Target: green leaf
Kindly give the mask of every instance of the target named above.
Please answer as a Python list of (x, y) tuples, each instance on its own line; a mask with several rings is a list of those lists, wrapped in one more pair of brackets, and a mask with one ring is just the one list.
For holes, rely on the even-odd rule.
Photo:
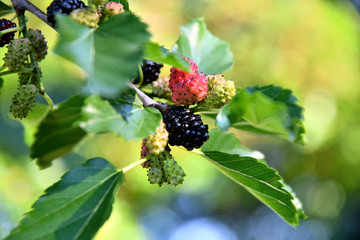
[(193, 60), (197, 64), (199, 68), (199, 72), (202, 72), (208, 75), (211, 74), (217, 74), (222, 73), (232, 68), (233, 62), (233, 55), (231, 51), (228, 43), (214, 36), (211, 32), (207, 30), (206, 25), (201, 17), (194, 19), (186, 25), (181, 27), (181, 32), (175, 45), (173, 49), (180, 54)]
[(146, 45), (144, 58), (157, 62), (158, 62), (182, 69), (185, 71), (190, 72), (190, 69), (189, 64), (182, 56), (175, 52), (171, 52), (167, 49), (157, 43), (153, 42), (148, 42)]
[(303, 208), (302, 202), (300, 200), (297, 196), (293, 189), (292, 189), (290, 185), (286, 184), (282, 179), (281, 182), (284, 186), (284, 188), (295, 198), (292, 201), (296, 208), (299, 214), (299, 219), (307, 219), (307, 217)]
[(258, 133), (285, 136), (290, 140), (300, 143), (304, 142), (304, 131), (302, 112), (302, 108), (296, 104), (296, 99), (289, 90), (283, 90), (281, 87), (268, 86), (261, 88), (256, 87), (243, 90), (238, 89), (237, 94), (230, 103), (222, 108), (216, 118), (216, 124), (223, 130), (233, 127), (241, 130)]
[(84, 97), (78, 95), (73, 97), (72, 97), (59, 105), (58, 109), (55, 110), (48, 113), (45, 118), (41, 122), (35, 135), (35, 140), (30, 149), (31, 153), (30, 154), (31, 158), (35, 159), (40, 168), (45, 168), (50, 166), (53, 160), (71, 151), (74, 146), (83, 139), (86, 134), (86, 132), (74, 124), (76, 122), (80, 120), (81, 116), (81, 109), (84, 104)]
[(0, 77), (0, 90), (1, 90), (3, 86), (3, 82), (4, 82), (2, 77), (1, 79)]
[(13, 8), (10, 6), (9, 6), (3, 2), (1, 0), (0, 2), (0, 16), (6, 15), (7, 14), (13, 11)]
[(37, 103), (30, 113), (29, 113), (25, 119), (19, 120), (20, 123), (24, 125), (24, 135), (25, 143), (29, 146), (33, 145), (32, 144), (35, 140), (35, 136), (34, 136), (43, 117), (48, 109), (48, 105)]
[(97, 96), (88, 97), (85, 101), (85, 105), (82, 111), (83, 118), (79, 124), (79, 126), (88, 132), (93, 133), (97, 133), (114, 132), (116, 135), (121, 136), (126, 140), (135, 140), (143, 138), (155, 133), (157, 128), (160, 124), (161, 118), (161, 114), (157, 109), (150, 107), (143, 107), (141, 101), (136, 98), (134, 102), (134, 91), (130, 89), (130, 92), (115, 100), (103, 100)]
[(57, 21), (60, 38), (55, 50), (57, 54), (73, 62), (83, 68), (88, 73), (88, 83), (86, 89), (90, 92), (110, 97), (116, 96), (122, 91), (127, 89), (127, 81), (135, 76), (138, 70), (138, 65), (143, 55), (145, 44), (148, 40), (150, 36), (146, 29), (147, 25), (141, 22), (139, 18), (128, 12), (113, 17), (102, 24), (95, 30), (75, 22), (67, 16), (58, 16)]
[(123, 183), (123, 175), (115, 167), (105, 160), (101, 158), (95, 158), (89, 160), (83, 165), (74, 168), (64, 175), (61, 180), (46, 190), (44, 195), (32, 206), (33, 210), (26, 214), (19, 224), (5, 240), (51, 240), (68, 239), (85, 240), (92, 239), (98, 230), (109, 217), (112, 210), (112, 205), (115, 193), (119, 184)]
[(300, 214), (293, 202), (294, 197), (285, 188), (281, 181), (281, 178), (274, 169), (268, 167), (264, 162), (248, 156), (241, 156), (242, 150), (240, 143), (233, 134), (221, 131), (217, 129), (213, 129), (210, 133), (210, 138), (203, 146), (201, 150), (205, 155), (220, 171), (239, 184), (247, 189), (247, 190), (261, 201), (272, 209), (289, 223), (293, 226), (298, 225)]
[(243, 146), (234, 134), (220, 130), (220, 129), (215, 128), (211, 130), (211, 134), (212, 138), (206, 142), (206, 144), (202, 147), (202, 151), (211, 151), (216, 148), (216, 151), (223, 152), (230, 154), (238, 154), (242, 156), (245, 156), (255, 158), (259, 160), (264, 160), (264, 156), (261, 152), (257, 151), (251, 150)]
[(292, 139), (296, 142), (304, 144), (305, 140), (304, 133), (305, 135), (305, 128), (303, 122), (304, 119), (303, 114), (303, 108), (297, 104), (298, 100), (293, 94), (292, 96), (292, 91), (278, 86), (269, 85), (264, 87), (256, 86), (247, 88), (246, 91), (253, 93), (258, 92), (258, 91), (262, 93), (273, 100), (277, 102), (281, 102), (285, 104), (287, 108), (287, 112), (288, 116), (287, 121), (288, 121), (285, 125), (287, 129), (290, 133), (290, 139)]

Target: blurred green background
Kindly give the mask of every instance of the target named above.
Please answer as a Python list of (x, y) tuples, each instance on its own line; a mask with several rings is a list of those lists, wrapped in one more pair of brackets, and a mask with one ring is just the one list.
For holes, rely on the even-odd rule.
[[(297, 230), (291, 227), (242, 188), (224, 176), (205, 160), (183, 150), (174, 148), (175, 159), (182, 165), (187, 175), (183, 185), (175, 188), (153, 186), (148, 183), (145, 169), (137, 168), (126, 175), (126, 183), (120, 187), (112, 215), (97, 235), (96, 239), (141, 239), (161, 240), (198, 239), (216, 240), (257, 239), (360, 239), (360, 89), (360, 17), (350, 1), (310, 0), (305, 1), (285, 0), (222, 0), (181, 0), (154, 1), (130, 0), (130, 8), (148, 24), (154, 40), (169, 48), (174, 44), (179, 33), (179, 27), (195, 17), (203, 16), (208, 27), (216, 36), (229, 42), (234, 56), (235, 67), (224, 76), (235, 81), (238, 87), (273, 84), (292, 89), (305, 109), (305, 122), (308, 142), (305, 147), (289, 143), (283, 140), (235, 131), (244, 145), (263, 152), (270, 166), (276, 169), (293, 188), (302, 202), (309, 219), (301, 222)], [(22, 124), (18, 121), (10, 119), (8, 109), (17, 84), (15, 76), (6, 76), (0, 99), (0, 238), (5, 236), (48, 186), (59, 180), (60, 176), (70, 168), (92, 157), (104, 157), (119, 168), (139, 159), (140, 141), (128, 143), (110, 134), (89, 136), (70, 154), (54, 162), (51, 168), (40, 171), (29, 157), (29, 149), (25, 143)], [(50, 53), (42, 64), (44, 85), (56, 104), (80, 90), (85, 77), (80, 69)], [(50, 48), (54, 47), (57, 35), (55, 31), (28, 13), (30, 27), (41, 29), (49, 42)], [(51, 1), (36, 0), (32, 1), (45, 11)], [(169, 68), (163, 68), (162, 75), (168, 74)], [(354, 1), (355, 5), (360, 6), (360, 1)], [(1, 57), (5, 49), (0, 49)]]

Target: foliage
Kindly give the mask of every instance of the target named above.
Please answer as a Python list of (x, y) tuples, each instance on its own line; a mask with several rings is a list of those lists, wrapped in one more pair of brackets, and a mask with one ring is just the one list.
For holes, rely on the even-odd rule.
[[(189, 64), (182, 57), (192, 58), (199, 68), (199, 72), (207, 74), (222, 74), (233, 67), (233, 56), (228, 43), (214, 36), (207, 28), (203, 19), (196, 18), (181, 28), (181, 33), (171, 51), (157, 43), (151, 41), (147, 26), (140, 18), (130, 11), (128, 1), (116, 1), (123, 3), (126, 12), (109, 18), (100, 23), (98, 28), (90, 28), (73, 21), (70, 16), (58, 15), (56, 19), (59, 40), (55, 48), (55, 53), (82, 68), (86, 74), (86, 83), (81, 92), (54, 106), (50, 97), (46, 94), (38, 64), (30, 53), (30, 65), (16, 71), (23, 73), (35, 74), (39, 89), (39, 93), (49, 104), (49, 110), (39, 119), (31, 146), (31, 156), (40, 168), (49, 168), (52, 162), (68, 153), (88, 134), (94, 135), (111, 132), (127, 141), (141, 139), (155, 133), (156, 129), (160, 124), (166, 105), (154, 101), (138, 88), (128, 83), (142, 74), (139, 67), (142, 59), (148, 59), (190, 72)], [(239, 184), (278, 214), (291, 225), (296, 226), (305, 216), (298, 199), (293, 192), (284, 183), (277, 171), (269, 167), (264, 160), (255, 157), (255, 152), (243, 146), (234, 134), (226, 131), (231, 127), (252, 133), (267, 134), (284, 137), (293, 142), (304, 143), (303, 109), (298, 104), (291, 91), (277, 86), (270, 85), (262, 87), (256, 86), (238, 90), (237, 95), (229, 104), (217, 109), (215, 122), (220, 129), (216, 128), (210, 131), (210, 138), (203, 146), (200, 154), (205, 157), (227, 176)], [(90, 239), (111, 214), (113, 197), (126, 172), (133, 167), (141, 164), (146, 165), (146, 158), (121, 170), (117, 169), (105, 159), (96, 158), (88, 160), (84, 165), (73, 168), (57, 183), (48, 189), (34, 205), (32, 209), (6, 239)], [(24, 14), (19, 14), (18, 19), (25, 38), (27, 29)], [(0, 1), (0, 10), (9, 12), (9, 7)], [(195, 106), (193, 110), (212, 110)], [(33, 129), (25, 120), (23, 126)], [(165, 98), (160, 100), (169, 104)], [(4, 76), (10, 72), (3, 72)]]

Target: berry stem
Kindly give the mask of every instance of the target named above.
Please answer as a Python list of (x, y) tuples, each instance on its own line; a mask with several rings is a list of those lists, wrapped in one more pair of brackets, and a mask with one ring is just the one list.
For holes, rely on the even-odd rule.
[(143, 83), (144, 77), (142, 69), (141, 64), (138, 64), (139, 77), (140, 79), (139, 85), (140, 87)]
[(14, 27), (12, 28), (6, 29), (0, 32), (0, 37), (5, 34), (18, 31), (20, 31), (23, 29), (20, 27)]
[(133, 84), (130, 82), (128, 82), (128, 85), (135, 90), (138, 95), (143, 103), (143, 106), (146, 107), (153, 107), (158, 109), (159, 110), (163, 113), (167, 111), (168, 107), (168, 105), (166, 104), (157, 102), (149, 97), (143, 92), (139, 89)]
[(133, 163), (132, 163), (125, 167), (120, 170), (121, 171), (124, 173), (125, 173), (134, 168), (140, 165), (144, 162), (148, 160), (146, 159), (141, 159), (137, 161)]
[(47, 102), (49, 106), (49, 110), (53, 110), (54, 109), (54, 105), (52, 100), (49, 95), (45, 92), (39, 92), (39, 93)]
[[(11, 71), (7, 70), (9, 71), (0, 72), (0, 76), (2, 76), (14, 73), (25, 72), (33, 72), (33, 68), (22, 68), (20, 69)], [(2, 70), (4, 69), (0, 69), (0, 71)]]
[(37, 7), (29, 1), (27, 0), (11, 0), (13, 6), (15, 10), (18, 14), (21, 13), (23, 14), (25, 10), (26, 10), (32, 13), (40, 19), (47, 24), (52, 27), (52, 26), (47, 20), (47, 15)]

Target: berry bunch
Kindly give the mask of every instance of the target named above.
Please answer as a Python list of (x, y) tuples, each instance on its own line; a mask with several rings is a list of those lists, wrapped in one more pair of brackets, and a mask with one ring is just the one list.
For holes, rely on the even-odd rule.
[[(7, 33), (1, 36), (0, 43), (0, 47), (2, 47), (7, 44), (10, 43), (11, 40), (15, 38), (14, 37), (15, 33), (13, 32), (9, 33)], [(9, 20), (3, 18), (3, 19), (0, 20), (0, 31), (6, 30), (7, 29), (16, 27), (16, 24), (12, 22)]]
[(208, 126), (203, 124), (200, 115), (194, 114), (194, 112), (188, 108), (183, 106), (174, 106), (163, 116), (163, 120), (166, 125), (166, 129), (169, 133), (169, 144), (172, 145), (184, 146), (187, 150), (191, 150), (195, 148), (200, 148), (204, 142), (208, 140), (209, 136), (208, 130)]
[(56, 26), (55, 15), (58, 14), (64, 14), (69, 15), (73, 10), (81, 8), (85, 8), (87, 7), (83, 1), (79, 0), (54, 0), (49, 6), (47, 9), (47, 18), (48, 22), (54, 26)]
[(208, 85), (208, 80), (203, 73), (198, 73), (198, 67), (191, 59), (185, 58), (190, 64), (191, 73), (186, 72), (182, 70), (175, 68), (171, 68), (170, 81), (169, 87), (172, 92), (172, 101), (178, 105), (182, 104), (187, 106), (198, 102), (205, 98), (207, 94), (208, 88), (207, 83)]

